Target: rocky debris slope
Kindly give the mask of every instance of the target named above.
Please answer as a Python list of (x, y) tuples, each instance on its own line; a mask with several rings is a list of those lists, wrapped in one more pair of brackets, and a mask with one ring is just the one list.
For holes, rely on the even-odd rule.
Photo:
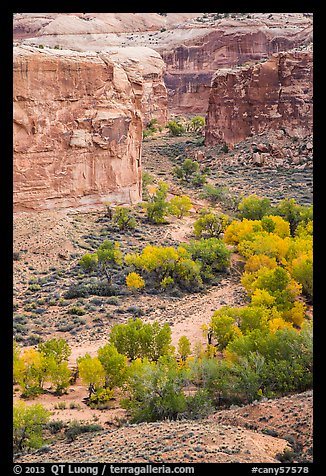
[(196, 113), (204, 114), (207, 109), (211, 79), (217, 69), (230, 67), (270, 57), (272, 53), (288, 50), (312, 42), (312, 18), (302, 13), (244, 14), (234, 14), (228, 18), (223, 18), (223, 14), (181, 13), (158, 14), (154, 13), (118, 14), (97, 13), (61, 14), (23, 14), (14, 15), (14, 37), (16, 41), (23, 39), (29, 44), (44, 45), (82, 50), (102, 51), (113, 46), (146, 46), (154, 49), (160, 53), (166, 64), (165, 82), (168, 92), (170, 112), (179, 114)]
[(281, 398), (258, 402), (242, 407), (236, 407), (231, 409), (218, 412), (212, 417), (220, 423), (240, 426), (248, 429), (255, 430), (280, 438), (286, 439), (292, 445), (292, 451), (296, 454), (295, 458), (297, 462), (311, 462), (313, 453), (312, 449), (313, 441), (313, 394), (311, 390), (300, 394), (291, 395)]
[(162, 98), (155, 107), (160, 107), (158, 114), (164, 117), (166, 100), (165, 88), (161, 80), (163, 63), (158, 54), (152, 50), (146, 49), (142, 56), (147, 55), (146, 72), (153, 87), (144, 84), (144, 69), (139, 58), (139, 52), (128, 51), (127, 58), (117, 50), (106, 53), (77, 52), (69, 50), (42, 49), (26, 46), (14, 47), (14, 210), (32, 210), (77, 207), (88, 207), (105, 201), (131, 203), (141, 200), (141, 153), (142, 127), (144, 103), (145, 98), (150, 98), (155, 105), (155, 94)]
[(16, 462), (67, 462), (90, 463), (97, 462), (138, 463), (142, 462), (155, 463), (168, 462), (172, 463), (213, 462), (255, 462), (277, 463), (276, 455), (289, 448), (288, 442), (283, 439), (276, 438), (239, 427), (220, 424), (213, 420), (209, 419), (201, 421), (169, 421), (128, 425), (115, 430), (107, 430), (95, 435), (79, 438), (71, 444), (60, 442), (52, 444), (46, 447), (46, 453), (41, 450), (16, 458)]
[(216, 171), (225, 165), (234, 166), (243, 166), (247, 169), (257, 168), (263, 170), (277, 171), (278, 170), (291, 170), (296, 171), (313, 169), (313, 136), (309, 135), (300, 139), (296, 136), (291, 137), (283, 129), (275, 131), (272, 130), (248, 137), (227, 150), (224, 145), (217, 144), (213, 146), (206, 146), (205, 149), (193, 150), (189, 149), (188, 156), (197, 160), (201, 163), (210, 166)]
[[(312, 94), (313, 84), (313, 55), (311, 49), (293, 50), (286, 52), (276, 53), (268, 60), (255, 65), (217, 71), (212, 81), (205, 134), (205, 144), (212, 145), (219, 143), (225, 143), (231, 146), (255, 134), (260, 134), (269, 130), (280, 130), (293, 137), (302, 138), (312, 134), (313, 116), (313, 98)], [(262, 160), (257, 156), (255, 160)]]

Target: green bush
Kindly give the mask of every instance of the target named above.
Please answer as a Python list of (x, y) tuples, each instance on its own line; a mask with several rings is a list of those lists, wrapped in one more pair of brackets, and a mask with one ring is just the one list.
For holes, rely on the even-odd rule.
[(192, 260), (189, 252), (182, 246), (178, 248), (148, 245), (140, 253), (126, 254), (125, 261), (127, 265), (132, 266), (137, 270), (142, 271), (145, 275), (147, 284), (151, 282), (156, 286), (161, 285), (162, 281), (167, 284), (164, 278), (172, 278), (175, 284), (184, 289), (196, 289), (202, 282), (200, 274), (200, 264)]
[[(108, 281), (108, 285), (112, 285), (112, 267), (122, 264), (122, 254), (120, 250), (120, 244), (117, 242), (113, 242), (109, 240), (104, 240), (95, 253), (88, 253), (83, 256), (79, 262), (80, 265), (84, 271), (89, 272), (97, 270), (100, 275), (105, 275)], [(87, 291), (82, 289), (82, 294), (84, 291), (87, 296)], [(74, 295), (71, 291), (68, 295)]]
[(278, 215), (284, 218), (290, 224), (291, 236), (294, 236), (296, 229), (300, 223), (306, 224), (313, 219), (313, 206), (303, 206), (296, 203), (295, 199), (286, 198), (280, 201), (274, 209), (272, 214)]
[(189, 212), (192, 207), (192, 205), (191, 201), (189, 197), (185, 195), (181, 195), (183, 196), (176, 196), (171, 199), (169, 203), (169, 212), (173, 215), (178, 216), (176, 217), (180, 219), (185, 216), (189, 215)]
[(172, 171), (174, 176), (179, 179), (186, 184), (191, 184), (194, 186), (199, 186), (203, 185), (206, 181), (207, 171), (203, 170), (200, 170), (200, 166), (198, 162), (193, 160), (189, 158), (186, 158), (183, 163), (179, 166), (175, 166)]
[(216, 274), (225, 270), (230, 264), (230, 257), (231, 253), (227, 248), (224, 242), (216, 238), (207, 238), (209, 239), (191, 240), (189, 244), (185, 244), (184, 246), (190, 254), (193, 260), (200, 263), (200, 273), (202, 278), (206, 281), (213, 279)]
[(77, 306), (73, 306), (67, 310), (67, 313), (72, 315), (76, 315), (80, 316), (85, 314), (87, 312), (82, 308)]
[(98, 258), (97, 254), (93, 253), (87, 253), (80, 259), (79, 263), (82, 269), (86, 272), (91, 272), (96, 270), (98, 263)]
[(194, 233), (197, 238), (201, 238), (212, 237), (219, 238), (220, 236), (225, 230), (229, 223), (229, 219), (227, 215), (221, 214), (217, 214), (205, 209), (201, 211), (201, 216), (195, 221), (194, 226)]
[(103, 426), (96, 424), (89, 424), (81, 425), (80, 422), (75, 421), (70, 424), (70, 425), (65, 431), (65, 436), (68, 442), (71, 442), (75, 440), (79, 435), (84, 433), (95, 432), (103, 430)]
[(211, 184), (207, 184), (203, 187), (203, 191), (201, 194), (202, 198), (204, 198), (208, 200), (213, 204), (215, 204), (219, 202), (223, 202), (225, 200), (226, 196), (229, 192), (227, 188), (225, 187), (218, 187), (214, 186)]
[[(143, 323), (141, 319), (137, 318), (135, 319), (129, 319), (126, 324), (118, 324), (113, 327), (110, 334), (110, 342), (117, 350), (117, 352), (126, 356), (132, 360), (138, 358), (147, 358), (150, 360), (157, 360), (162, 356), (169, 353), (171, 350), (171, 327), (166, 323), (161, 327), (156, 321), (152, 324), (148, 323)], [(100, 358), (104, 359), (104, 357), (99, 354)], [(122, 380), (125, 375), (121, 375)], [(119, 378), (118, 374), (115, 378)]]
[(155, 180), (154, 176), (149, 173), (145, 171), (143, 171), (142, 174), (142, 195), (144, 200), (149, 200), (148, 187), (153, 184)]
[(143, 421), (153, 421), (167, 419), (175, 420), (182, 413), (186, 411), (187, 407), (187, 403), (186, 398), (182, 391), (185, 381), (185, 371), (179, 368), (176, 359), (171, 357), (163, 357), (158, 362), (140, 361), (134, 361), (130, 366), (127, 384), (127, 390), (129, 394), (128, 399), (122, 401), (122, 405), (127, 408), (131, 415), (132, 421), (136, 423)]
[(110, 389), (112, 389), (118, 386), (121, 386), (124, 381), (126, 377), (127, 365), (127, 359), (126, 355), (119, 353), (116, 347), (112, 344), (108, 344), (98, 350), (98, 357), (105, 371), (105, 386)]
[(102, 409), (107, 409), (111, 407), (111, 403), (114, 397), (113, 398), (114, 393), (112, 389), (106, 388), (102, 388), (104, 389), (98, 389), (95, 393), (91, 395), (87, 402), (87, 405), (92, 408), (99, 409), (104, 410)]
[(167, 198), (168, 186), (165, 182), (161, 181), (158, 187), (155, 192), (148, 200), (149, 201), (144, 203), (144, 206), (147, 212), (147, 217), (150, 223), (158, 224), (165, 223), (165, 217), (168, 212), (169, 204), (166, 199)]
[(264, 197), (263, 198), (259, 197), (255, 194), (249, 196), (244, 198), (243, 199), (238, 206), (239, 213), (241, 218), (245, 218), (251, 220), (260, 220), (266, 215), (270, 214), (271, 210), (271, 203), (269, 199)]
[(201, 116), (195, 116), (191, 119), (190, 124), (190, 129), (194, 131), (195, 132), (201, 132), (203, 129), (205, 125), (205, 118)]
[(36, 404), (29, 406), (21, 401), (19, 401), (13, 405), (13, 444), (14, 452), (22, 451), (26, 448), (38, 448), (42, 446), (43, 442), (43, 435), (42, 437), (43, 430), (48, 422), (50, 417), (50, 412), (41, 405), (40, 404)]
[(302, 285), (303, 292), (308, 298), (313, 299), (313, 261), (312, 256), (303, 255), (294, 260), (291, 264), (291, 274), (296, 281)]
[(115, 223), (119, 230), (131, 230), (135, 228), (136, 226), (136, 222), (135, 218), (130, 215), (130, 209), (125, 207), (116, 207), (112, 218), (113, 222)]
[(185, 129), (183, 125), (175, 120), (172, 120), (168, 122), (166, 126), (170, 131), (173, 136), (178, 136), (182, 135), (185, 131)]
[(286, 328), (280, 329), (273, 333), (266, 331), (254, 330), (246, 335), (242, 335), (230, 342), (226, 348), (227, 355), (232, 356), (233, 361), (253, 355), (260, 355), (263, 360), (259, 372), (264, 388), (264, 394), (267, 396), (274, 396), (278, 394), (296, 391), (303, 391), (311, 387), (312, 383), (313, 358), (312, 345), (312, 330), (310, 325), (306, 324), (301, 331)]

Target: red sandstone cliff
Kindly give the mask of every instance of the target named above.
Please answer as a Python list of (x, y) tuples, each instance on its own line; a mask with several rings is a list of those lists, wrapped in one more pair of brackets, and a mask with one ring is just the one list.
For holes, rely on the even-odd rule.
[[(17, 14), (14, 20), (14, 38), (28, 38), (27, 43), (62, 47), (82, 51), (101, 51), (118, 46), (147, 46), (160, 53), (166, 64), (164, 79), (168, 92), (168, 101), (169, 112), (177, 114), (194, 113), (206, 114), (212, 76), (218, 68), (229, 67), (270, 57), (274, 52), (285, 51), (309, 43), (312, 39), (312, 18), (300, 13), (249, 14), (236, 14), (234, 18), (216, 18), (215, 14), (169, 13), (164, 16), (155, 13), (119, 14), (98, 13), (60, 14)], [(144, 101), (144, 108), (153, 103), (151, 94), (148, 101)]]
[(312, 51), (290, 51), (274, 54), (269, 60), (252, 66), (230, 69), (218, 70), (213, 79), (210, 94), (206, 125), (205, 140), (206, 146), (224, 142), (230, 145), (237, 143), (251, 135), (282, 128), (291, 136), (304, 137), (312, 133), (313, 118), (312, 111), (312, 76), (313, 72), (312, 63)]
[(40, 49), (23, 46), (14, 49), (14, 210), (32, 210), (88, 206), (101, 203), (106, 200), (127, 203), (140, 201), (141, 197), (141, 151), (142, 129), (142, 105), (144, 92), (142, 71), (137, 62), (130, 60), (128, 64), (122, 64), (109, 54), (79, 53), (66, 50)]

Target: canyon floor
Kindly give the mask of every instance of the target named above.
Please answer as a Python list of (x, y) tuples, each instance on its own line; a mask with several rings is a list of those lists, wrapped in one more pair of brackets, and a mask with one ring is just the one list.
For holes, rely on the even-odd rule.
[[(138, 224), (133, 232), (120, 232), (105, 217), (105, 208), (86, 211), (51, 211), (35, 213), (15, 213), (14, 221), (14, 333), (19, 344), (25, 347), (53, 337), (64, 337), (71, 347), (70, 367), (75, 367), (77, 357), (87, 352), (93, 355), (106, 343), (111, 326), (138, 315), (145, 321), (169, 322), (172, 332), (172, 342), (175, 346), (181, 335), (186, 335), (192, 343), (198, 341), (205, 343), (201, 326), (209, 321), (214, 311), (224, 305), (239, 306), (246, 304), (246, 296), (240, 283), (241, 257), (235, 254), (228, 272), (223, 274), (216, 284), (200, 293), (179, 295), (132, 293), (110, 297), (91, 297), (68, 299), (63, 297), (72, 285), (82, 279), (76, 266), (84, 252), (95, 250), (104, 239), (119, 241), (123, 252), (141, 248), (147, 244), (177, 245), (192, 238), (192, 224), (196, 220), (198, 208), (209, 205), (197, 190), (184, 188), (173, 178), (172, 169), (183, 157), (196, 157), (204, 150), (202, 161), (214, 171), (209, 178), (210, 183), (226, 186), (234, 193), (265, 195), (274, 201), (287, 197), (295, 198), (300, 204), (312, 203), (312, 171), (308, 162), (289, 168), (286, 159), (278, 166), (271, 158), (270, 166), (258, 167), (249, 162), (245, 168), (234, 155), (249, 156), (250, 143), (244, 143), (240, 151), (205, 150), (194, 136), (171, 137), (165, 133), (143, 142), (142, 165), (156, 179), (168, 182), (170, 195), (184, 193), (192, 197), (193, 207), (189, 216), (181, 220), (169, 216), (167, 224), (154, 226), (147, 223), (141, 206), (132, 207)], [(101, 424), (104, 429), (97, 433), (80, 437), (70, 445), (61, 438), (38, 451), (16, 457), (17, 461), (89, 462), (98, 461), (127, 462), (280, 462), (276, 454), (283, 454), (284, 450), (295, 451), (295, 461), (312, 461), (312, 392), (275, 399), (217, 412), (205, 420), (151, 423), (136, 425), (128, 424), (125, 412), (115, 401), (110, 410), (90, 410), (83, 401), (88, 391), (78, 381), (69, 388), (67, 395), (56, 397), (48, 393), (26, 403), (40, 402), (54, 413), (52, 419), (66, 422), (77, 420)], [(83, 309), (83, 315), (75, 316), (68, 312), (73, 305)], [(20, 396), (16, 388), (15, 399)]]

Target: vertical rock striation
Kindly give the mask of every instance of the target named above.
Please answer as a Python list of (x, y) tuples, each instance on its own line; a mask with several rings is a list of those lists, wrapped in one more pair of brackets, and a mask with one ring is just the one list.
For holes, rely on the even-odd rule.
[(252, 135), (282, 128), (291, 136), (304, 137), (312, 133), (313, 120), (312, 107), (313, 109), (312, 51), (291, 51), (273, 54), (269, 60), (255, 65), (238, 68), (218, 70), (212, 80), (206, 124), (205, 141), (206, 145), (214, 145), (220, 143), (226, 143), (231, 146)]
[[(14, 210), (34, 210), (94, 206), (107, 200), (112, 202), (131, 203), (141, 200), (141, 166), (142, 112), (144, 97), (144, 79), (138, 63), (132, 61), (127, 65), (115, 60), (114, 55), (105, 53), (75, 52), (70, 50), (40, 49), (27, 46), (14, 47)], [(159, 90), (158, 72), (154, 70), (151, 82), (156, 81)], [(164, 114), (163, 107), (159, 114)]]

